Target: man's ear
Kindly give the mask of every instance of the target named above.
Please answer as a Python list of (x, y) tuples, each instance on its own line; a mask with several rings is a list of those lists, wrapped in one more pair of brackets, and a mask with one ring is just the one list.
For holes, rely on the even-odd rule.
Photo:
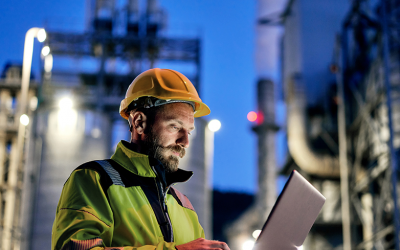
[(134, 129), (138, 135), (140, 135), (143, 134), (146, 128), (147, 123), (147, 119), (146, 115), (142, 112), (138, 111), (139, 112), (131, 112), (128, 119), (130, 127), (130, 131), (133, 132)]

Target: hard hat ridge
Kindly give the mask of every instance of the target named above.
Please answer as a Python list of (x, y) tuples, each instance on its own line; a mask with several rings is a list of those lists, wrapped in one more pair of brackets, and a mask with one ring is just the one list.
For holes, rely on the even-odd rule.
[(186, 103), (192, 106), (194, 112), (195, 111), (196, 111), (195, 107), (195, 103), (191, 101), (179, 100), (173, 100), (169, 99), (169, 100), (158, 99), (154, 97), (149, 96), (147, 97), (141, 97), (137, 99), (132, 101), (130, 105), (128, 106), (127, 111), (128, 112), (131, 110), (141, 107), (145, 108), (149, 108), (156, 107), (171, 103), (175, 103), (179, 102), (182, 103)]

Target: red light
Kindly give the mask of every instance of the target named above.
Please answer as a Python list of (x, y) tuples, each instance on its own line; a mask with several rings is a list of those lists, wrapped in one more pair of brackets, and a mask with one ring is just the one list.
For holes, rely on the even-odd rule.
[(247, 115), (247, 119), (251, 122), (253, 122), (257, 120), (257, 113), (253, 111), (249, 112)]
[(264, 116), (262, 112), (260, 110), (257, 114), (257, 120), (256, 121), (258, 125), (261, 125), (264, 121)]

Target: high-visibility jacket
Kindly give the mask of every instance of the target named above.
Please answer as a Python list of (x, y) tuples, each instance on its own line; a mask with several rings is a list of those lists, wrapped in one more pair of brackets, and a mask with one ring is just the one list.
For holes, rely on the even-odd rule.
[(204, 232), (199, 222), (198, 217), (187, 197), (171, 186), (176, 183), (187, 181), (194, 173), (180, 169), (173, 173), (166, 174), (161, 163), (157, 160), (130, 150), (127, 142), (122, 141), (118, 145), (114, 154), (109, 160), (88, 162), (74, 170), (65, 184), (57, 208), (52, 233), (52, 249), (62, 250), (73, 249), (85, 250), (90, 249), (100, 250), (105, 249), (172, 250), (177, 245), (184, 244), (199, 238), (204, 238)]

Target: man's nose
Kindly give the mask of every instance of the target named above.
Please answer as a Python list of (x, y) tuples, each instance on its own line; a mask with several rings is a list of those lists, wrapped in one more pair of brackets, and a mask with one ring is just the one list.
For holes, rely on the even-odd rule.
[(176, 143), (184, 148), (188, 148), (189, 146), (189, 134), (185, 131), (183, 131), (180, 133), (180, 137), (178, 139)]

